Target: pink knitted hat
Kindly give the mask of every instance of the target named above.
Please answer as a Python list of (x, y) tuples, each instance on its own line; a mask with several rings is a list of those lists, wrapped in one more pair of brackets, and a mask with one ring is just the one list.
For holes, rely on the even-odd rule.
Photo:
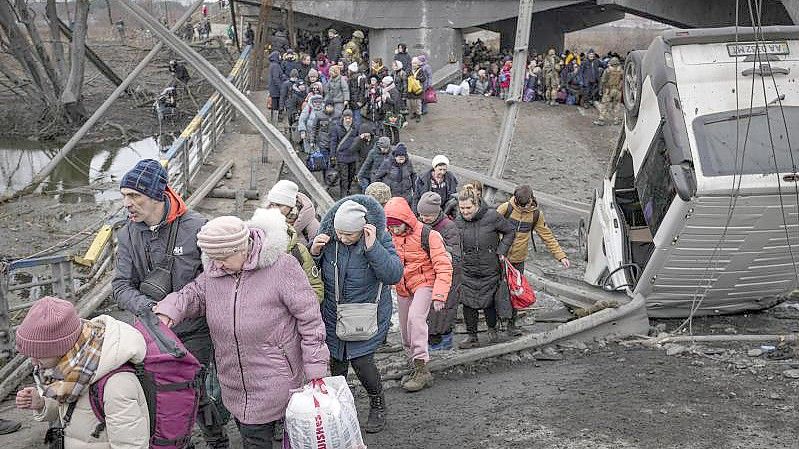
[(16, 350), (23, 355), (40, 359), (54, 357), (60, 357), (67, 353), (77, 341), (82, 328), (82, 323), (74, 306), (71, 302), (53, 297), (47, 296), (35, 302), (16, 331)]
[(206, 255), (212, 259), (223, 259), (238, 251), (246, 249), (250, 234), (248, 226), (242, 220), (237, 217), (231, 216), (222, 216), (209, 221), (203, 226), (197, 236), (197, 244)]

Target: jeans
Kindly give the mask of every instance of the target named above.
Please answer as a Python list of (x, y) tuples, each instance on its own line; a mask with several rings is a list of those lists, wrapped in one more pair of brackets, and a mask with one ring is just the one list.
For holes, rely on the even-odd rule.
[(374, 360), (374, 354), (370, 354), (353, 359), (341, 361), (332, 357), (330, 361), (331, 376), (347, 376), (349, 365), (352, 365), (358, 378), (365, 389), (370, 396), (375, 396), (382, 393), (382, 383), (380, 375)]
[(432, 287), (421, 287), (414, 293), (412, 298), (398, 295), (397, 301), (400, 327), (404, 349), (411, 359), (429, 361), (430, 358), (428, 350), (428, 328), (427, 319), (432, 301)]
[[(463, 314), (466, 327), (468, 334), (477, 335), (477, 331), (479, 316), (479, 309), (472, 308), (464, 305), (463, 308)], [(488, 328), (495, 329), (497, 324), (497, 315), (495, 307), (493, 306), (483, 309)]]
[(276, 422), (271, 422), (263, 424), (244, 424), (236, 420), (236, 424), (241, 435), (243, 449), (272, 449), (273, 446), (272, 441)]

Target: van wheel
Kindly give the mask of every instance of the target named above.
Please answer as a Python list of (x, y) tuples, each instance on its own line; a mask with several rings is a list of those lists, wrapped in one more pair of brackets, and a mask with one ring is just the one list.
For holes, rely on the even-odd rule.
[(623, 92), (623, 97), (626, 114), (627, 127), (634, 130), (639, 112), (642, 87), (642, 62), (645, 51), (640, 50), (630, 52), (625, 62)]
[(578, 226), (578, 248), (580, 256), (584, 261), (588, 261), (588, 238), (586, 224), (584, 219), (580, 219)]

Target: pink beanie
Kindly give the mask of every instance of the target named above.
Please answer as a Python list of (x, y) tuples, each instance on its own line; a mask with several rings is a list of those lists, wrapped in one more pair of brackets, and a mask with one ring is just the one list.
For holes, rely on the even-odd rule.
[(71, 302), (53, 297), (47, 296), (35, 302), (16, 331), (16, 349), (21, 354), (38, 359), (63, 356), (70, 350), (77, 341), (82, 328), (82, 323), (74, 306)]
[(250, 234), (248, 226), (242, 220), (237, 217), (231, 216), (222, 216), (209, 221), (203, 226), (197, 236), (197, 244), (207, 256), (213, 259), (222, 259), (238, 251), (246, 250)]

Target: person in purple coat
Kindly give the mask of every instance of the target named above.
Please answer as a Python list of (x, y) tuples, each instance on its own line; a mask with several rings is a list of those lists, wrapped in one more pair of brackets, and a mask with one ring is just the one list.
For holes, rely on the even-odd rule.
[(330, 354), (325, 341), (326, 336), (317, 298), (297, 260), (285, 251), (288, 244), (288, 235), (284, 229), (251, 229), (238, 217), (224, 216), (210, 221), (197, 233), (198, 245), (202, 250), (204, 270), (194, 281), (163, 299), (154, 310), (168, 326), (189, 318), (205, 316), (210, 329), (211, 338), (221, 350), (215, 356), (223, 401), (234, 417), (241, 434), (244, 449), (271, 448), (275, 424), (284, 416), (291, 390), (328, 375)]

